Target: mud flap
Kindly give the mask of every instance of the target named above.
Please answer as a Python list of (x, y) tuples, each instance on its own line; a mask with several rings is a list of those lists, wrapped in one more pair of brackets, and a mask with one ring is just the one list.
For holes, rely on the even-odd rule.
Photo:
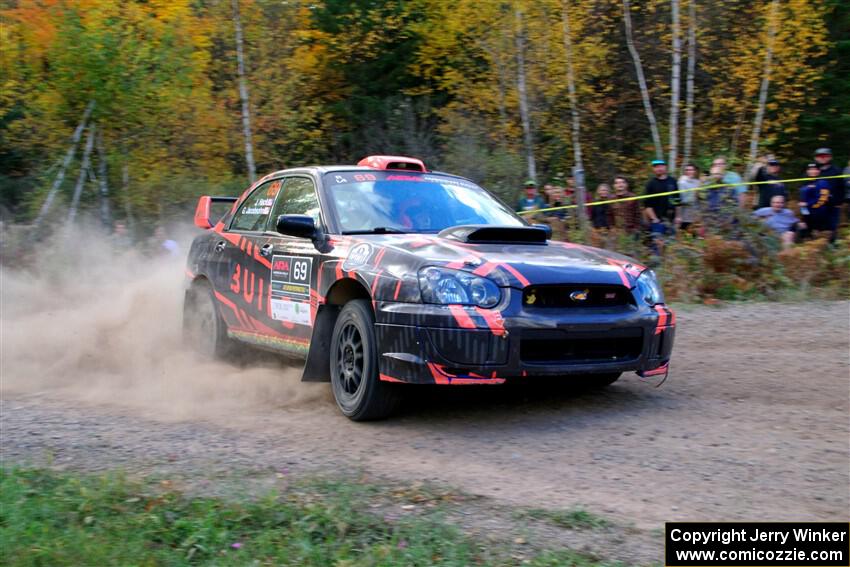
[(301, 381), (308, 382), (330, 382), (329, 356), (331, 339), (335, 322), (339, 313), (339, 307), (332, 305), (323, 305), (317, 311), (313, 334), (302, 375)]
[(669, 371), (669, 361), (661, 366), (652, 370), (640, 371), (637, 372), (638, 376), (642, 378), (653, 377), (658, 376), (662, 376), (661, 381), (655, 386), (657, 387), (661, 386), (665, 382), (668, 377)]

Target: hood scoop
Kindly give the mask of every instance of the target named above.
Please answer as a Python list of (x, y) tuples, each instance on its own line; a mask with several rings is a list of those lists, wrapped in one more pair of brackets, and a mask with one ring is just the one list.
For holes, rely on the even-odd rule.
[(545, 244), (549, 236), (548, 231), (541, 227), (531, 226), (503, 226), (481, 225), (460, 225), (442, 230), (438, 235), (440, 237), (465, 243), (476, 244), (492, 243), (499, 244)]

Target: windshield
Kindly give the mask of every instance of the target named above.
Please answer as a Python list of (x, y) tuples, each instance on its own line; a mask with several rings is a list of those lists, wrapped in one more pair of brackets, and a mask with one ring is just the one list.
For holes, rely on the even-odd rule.
[(524, 222), (508, 208), (483, 189), (466, 180), (434, 174), (384, 171), (367, 172), (359, 171), (344, 171), (324, 174), (324, 184), (336, 210), (342, 233), (371, 232), (438, 232), (451, 226), (477, 224), (511, 226), (525, 226)]

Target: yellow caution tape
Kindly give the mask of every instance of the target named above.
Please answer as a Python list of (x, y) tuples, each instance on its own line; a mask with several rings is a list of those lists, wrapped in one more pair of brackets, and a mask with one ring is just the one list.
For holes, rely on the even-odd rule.
[[(617, 199), (613, 199), (586, 203), (587, 207), (605, 204), (610, 204), (620, 202), (633, 201), (660, 197), (688, 192), (727, 187), (783, 183), (789, 183), (825, 179), (848, 178), (850, 174), (842, 174), (833, 176), (796, 178), (794, 179), (783, 179), (764, 181), (755, 181), (735, 183), (725, 183), (715, 184), (667, 192), (648, 195), (639, 195)], [(578, 204), (560, 206), (530, 210), (518, 211), (517, 214), (534, 214), (580, 207)]]

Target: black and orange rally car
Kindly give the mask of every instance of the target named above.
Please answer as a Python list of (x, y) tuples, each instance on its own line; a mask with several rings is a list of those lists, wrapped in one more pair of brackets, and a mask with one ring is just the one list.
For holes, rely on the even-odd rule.
[[(258, 180), (238, 198), (200, 197), (194, 223), (206, 231), (194, 239), (188, 259), (184, 317), (185, 335), (207, 354), (223, 354), (247, 344), (304, 357), (303, 381), (329, 381), (342, 413), (356, 421), (383, 417), (395, 407), (401, 388), (396, 383), (460, 385), (502, 383), (507, 380), (551, 376), (608, 385), (628, 370), (644, 376), (666, 374), (673, 343), (675, 320), (652, 271), (621, 255), (581, 245), (550, 240), (548, 227), (531, 225), (483, 188), (462, 177), (429, 171), (420, 160), (394, 156), (370, 156), (355, 166), (310, 167), (281, 170)], [(217, 201), (233, 202), (227, 213), (218, 221), (210, 221), (211, 205)]]

